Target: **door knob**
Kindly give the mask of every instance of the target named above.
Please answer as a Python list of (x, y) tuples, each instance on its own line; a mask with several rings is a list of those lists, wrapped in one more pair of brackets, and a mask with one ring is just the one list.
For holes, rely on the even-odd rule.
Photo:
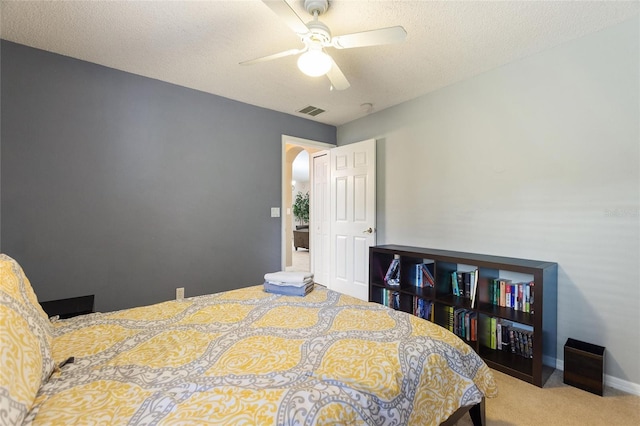
[(374, 229), (370, 227), (366, 230), (362, 232), (364, 233), (371, 234), (374, 232)]

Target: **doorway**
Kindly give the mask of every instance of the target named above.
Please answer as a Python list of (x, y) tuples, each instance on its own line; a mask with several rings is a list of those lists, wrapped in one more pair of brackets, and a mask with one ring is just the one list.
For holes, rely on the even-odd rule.
[(286, 267), (286, 271), (310, 271), (310, 231), (309, 227), (310, 223), (309, 201), (310, 193), (310, 185), (309, 152), (303, 149), (297, 155), (293, 161), (292, 166), (292, 179), (291, 184), (292, 188), (293, 212), (292, 217), (293, 243), (292, 260), (291, 265)]
[[(304, 151), (307, 164), (307, 174), (310, 168), (310, 159), (313, 153), (336, 147), (336, 145), (284, 135), (282, 137), (282, 189), (281, 224), (282, 228), (281, 247), (282, 270), (293, 270), (295, 250), (294, 245), (294, 237), (295, 223), (292, 208), (294, 198), (298, 188), (307, 189), (311, 197), (312, 188), (308, 181), (306, 187), (302, 185), (295, 186), (298, 182), (294, 183), (293, 165), (296, 158)], [(310, 263), (310, 254), (308, 249), (302, 255), (303, 249), (299, 247), (296, 262), (295, 270), (300, 269), (306, 265), (308, 272), (312, 267)], [(313, 214), (310, 209), (309, 216), (309, 223), (313, 223)], [(304, 256), (307, 260), (299, 260)]]

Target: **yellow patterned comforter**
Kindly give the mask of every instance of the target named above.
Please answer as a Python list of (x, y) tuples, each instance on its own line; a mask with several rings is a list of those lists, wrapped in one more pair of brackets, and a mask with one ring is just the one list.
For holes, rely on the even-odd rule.
[(289, 297), (265, 293), (259, 286), (110, 313), (93, 314), (54, 323), (53, 357), (58, 363), (73, 355), (75, 362), (62, 366), (40, 390), (26, 424), (117, 424), (223, 424), (268, 425), (365, 424), (424, 425), (439, 424), (458, 408), (479, 402), (483, 395), (493, 396), (497, 390), (490, 370), (472, 349), (447, 330), (419, 318), (318, 287), (306, 297)]

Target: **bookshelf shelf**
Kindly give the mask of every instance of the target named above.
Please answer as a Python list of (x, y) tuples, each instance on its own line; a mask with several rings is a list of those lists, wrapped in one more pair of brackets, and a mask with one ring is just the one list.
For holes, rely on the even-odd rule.
[[(554, 369), (557, 346), (557, 263), (398, 245), (383, 245), (370, 248), (369, 300), (428, 319), (459, 335), (483, 358), (489, 367), (538, 386), (542, 387)], [(506, 282), (503, 294), (509, 289), (514, 293), (510, 300), (514, 307), (500, 306), (506, 302), (498, 298), (500, 281)], [(388, 285), (392, 262), (400, 265), (394, 277), (399, 280), (399, 285)], [(460, 294), (454, 295), (454, 279)], [(427, 274), (433, 282), (429, 285)], [(421, 268), (428, 270), (421, 275)]]

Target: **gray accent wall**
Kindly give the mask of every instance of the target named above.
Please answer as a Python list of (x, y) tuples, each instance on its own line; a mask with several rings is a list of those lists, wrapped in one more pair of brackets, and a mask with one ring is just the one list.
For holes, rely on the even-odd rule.
[(1, 46), (1, 240), (1, 251), (16, 259), (23, 267), (41, 301), (93, 294), (97, 311), (108, 311), (175, 299), (175, 288), (184, 286), (186, 297), (260, 284), (265, 273), (280, 269), (281, 220), (270, 216), (270, 208), (281, 205), (281, 140), (282, 134), (330, 143), (336, 143), (336, 128), (305, 119), (4, 41)]
[(640, 71), (639, 22), (637, 18), (468, 79), (417, 99), (338, 127), (338, 145), (377, 138), (377, 215), (378, 243), (411, 245), (558, 262), (558, 367), (563, 367), (563, 346), (569, 337), (606, 347), (607, 383), (640, 394), (640, 309)]

